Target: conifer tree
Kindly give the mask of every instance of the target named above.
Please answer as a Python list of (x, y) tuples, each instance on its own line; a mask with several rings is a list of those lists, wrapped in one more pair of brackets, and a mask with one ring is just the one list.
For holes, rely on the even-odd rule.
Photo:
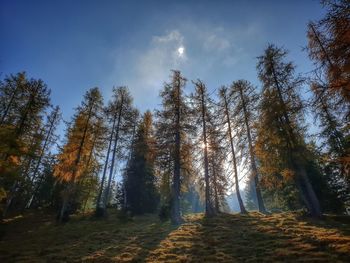
[(350, 128), (349, 124), (350, 116), (350, 72), (349, 68), (350, 44), (349, 38), (350, 30), (350, 5), (348, 1), (342, 0), (322, 1), (327, 11), (324, 17), (318, 21), (309, 23), (308, 28), (308, 49), (309, 57), (314, 61), (316, 68), (311, 80), (311, 89), (313, 92), (313, 97), (312, 106), (316, 113), (316, 117), (320, 125), (321, 131), (320, 135), (326, 142), (324, 146), (327, 163), (327, 170), (334, 175), (333, 181), (345, 181), (346, 187), (350, 187)]
[(346, 118), (350, 118), (349, 104), (350, 102), (350, 71), (349, 67), (350, 61), (350, 43), (349, 39), (350, 25), (350, 3), (346, 0), (331, 0), (329, 1), (323, 1), (323, 4), (327, 10), (325, 16), (317, 22), (310, 22), (309, 24), (308, 37), (309, 41), (308, 45), (309, 55), (323, 71), (324, 74), (327, 81), (327, 85), (322, 87), (325, 89), (330, 89), (331, 91), (340, 95), (340, 103), (346, 105), (347, 105), (346, 114)]
[[(109, 130), (109, 139), (105, 162), (99, 191), (96, 206), (96, 215), (99, 216), (106, 215), (106, 208), (111, 196), (112, 179), (115, 171), (115, 166), (118, 159), (126, 159), (126, 153), (127, 141), (130, 140), (130, 135), (136, 120), (136, 112), (132, 105), (132, 98), (127, 88), (123, 87), (113, 88), (113, 98), (106, 109), (108, 118), (111, 122)], [(108, 171), (108, 177), (106, 176)]]
[(248, 81), (242, 80), (238, 80), (231, 85), (231, 93), (232, 103), (234, 107), (233, 111), (235, 116), (234, 121), (235, 127), (239, 130), (238, 135), (238, 143), (243, 157), (248, 160), (252, 179), (250, 182), (255, 191), (253, 195), (256, 199), (258, 208), (260, 212), (265, 213), (266, 211), (262, 196), (260, 187), (259, 176), (255, 153), (254, 152), (255, 132), (254, 128), (256, 121), (258, 101), (258, 95), (255, 91), (255, 89)]
[(156, 112), (157, 119), (156, 124), (156, 132), (157, 150), (158, 154), (157, 159), (157, 164), (161, 164), (164, 168), (162, 173), (163, 189), (167, 188), (167, 182), (171, 183), (170, 212), (171, 220), (173, 224), (178, 224), (182, 222), (180, 199), (181, 195), (181, 183), (185, 178), (188, 173), (185, 168), (186, 160), (183, 158), (187, 155), (182, 153), (188, 150), (190, 145), (189, 138), (194, 129), (190, 124), (190, 115), (191, 111), (186, 102), (184, 91), (186, 80), (179, 71), (174, 70), (171, 83), (166, 83), (160, 94), (162, 101), (162, 109)]
[(28, 179), (28, 172), (33, 162), (33, 158), (35, 157), (42, 138), (38, 133), (42, 128), (42, 121), (45, 111), (50, 106), (50, 91), (46, 85), (42, 80), (28, 79), (25, 73), (20, 73), (5, 78), (0, 85), (0, 106), (2, 110), (0, 124), (0, 183), (2, 190), (6, 197), (6, 203), (3, 212), (4, 217), (13, 202), (15, 196), (27, 187)]
[(204, 170), (205, 192), (205, 212), (206, 216), (214, 216), (215, 212), (212, 202), (210, 184), (209, 164), (208, 149), (210, 147), (208, 137), (208, 128), (207, 128), (210, 117), (208, 108), (209, 106), (208, 95), (206, 87), (200, 80), (196, 80), (198, 81), (194, 83), (196, 88), (195, 94), (192, 95), (192, 102), (193, 100), (195, 114), (197, 115), (197, 121), (202, 128), (201, 137), (200, 135), (201, 141), (202, 146), (203, 144), (203, 166)]
[(156, 186), (156, 181), (154, 168), (156, 152), (155, 151), (155, 143), (153, 131), (152, 115), (150, 111), (146, 111), (141, 122), (138, 126), (131, 152), (131, 157), (126, 172), (126, 176), (124, 180), (125, 190), (127, 198), (126, 201), (126, 209), (133, 214), (154, 213), (158, 205), (159, 195)]
[(48, 117), (46, 125), (43, 128), (45, 131), (44, 139), (40, 148), (40, 151), (35, 161), (35, 164), (31, 175), (30, 182), (31, 189), (29, 191), (29, 199), (26, 203), (26, 208), (30, 207), (37, 191), (40, 186), (42, 179), (39, 175), (43, 160), (47, 154), (50, 147), (54, 142), (57, 138), (54, 133), (57, 126), (61, 120), (61, 114), (60, 109), (57, 105), (52, 111)]
[(89, 157), (91, 151), (92, 143), (96, 135), (95, 133), (100, 130), (100, 123), (102, 106), (103, 104), (102, 97), (98, 88), (94, 88), (87, 91), (81, 106), (76, 109), (76, 113), (71, 124), (67, 129), (66, 142), (58, 156), (58, 161), (54, 169), (54, 175), (61, 181), (66, 182), (66, 187), (62, 194), (62, 205), (57, 219), (61, 222), (67, 220), (70, 213), (76, 210), (74, 197), (77, 193), (77, 182), (79, 181), (86, 170), (85, 162)]
[(283, 180), (289, 180), (293, 181), (300, 195), (301, 199), (311, 215), (317, 217), (321, 216), (321, 209), (319, 200), (310, 181), (310, 175), (306, 170), (308, 156), (304, 140), (304, 135), (300, 121), (303, 117), (302, 112), (303, 106), (299, 97), (297, 89), (300, 87), (301, 82), (300, 78), (294, 76), (294, 65), (290, 62), (285, 62), (286, 51), (283, 50), (273, 45), (269, 45), (265, 51), (264, 55), (259, 57), (257, 67), (259, 77), (263, 85), (262, 98), (260, 106), (260, 112), (257, 145), (257, 154), (260, 161), (263, 173), (273, 175), (279, 179), (282, 175)]
[(234, 138), (232, 128), (233, 130), (232, 123), (232, 114), (230, 110), (230, 107), (231, 99), (229, 99), (227, 89), (226, 87), (222, 87), (219, 92), (221, 103), (220, 107), (223, 109), (224, 115), (224, 120), (223, 124), (226, 126), (227, 132), (227, 136), (230, 147), (234, 172), (235, 184), (235, 188), (238, 201), (240, 208), (241, 213), (247, 213), (247, 212), (244, 206), (243, 200), (242, 200), (239, 188), (238, 165), (237, 160), (238, 162), (238, 154), (235, 148), (234, 143)]

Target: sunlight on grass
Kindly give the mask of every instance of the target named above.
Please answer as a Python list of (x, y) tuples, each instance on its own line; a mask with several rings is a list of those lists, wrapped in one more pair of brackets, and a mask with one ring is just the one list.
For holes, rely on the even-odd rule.
[(1, 226), (4, 234), (0, 242), (0, 262), (12, 261), (31, 262), (143, 262), (219, 262), (262, 261), (266, 262), (286, 260), (291, 261), (315, 261), (326, 262), (341, 261), (346, 262), (349, 257), (350, 249), (350, 227), (348, 222), (338, 222), (332, 216), (320, 221), (303, 218), (296, 213), (284, 213), (265, 216), (258, 213), (251, 213), (247, 215), (236, 215), (222, 214), (215, 218), (204, 218), (202, 213), (185, 216), (186, 222), (177, 228), (172, 226), (167, 222), (161, 223), (156, 216), (150, 215), (135, 218), (131, 221), (123, 222), (117, 219), (116, 213), (112, 213), (108, 219), (97, 220), (87, 216), (75, 216), (70, 223), (63, 225), (57, 225), (52, 218), (44, 215), (26, 215), (26, 220), (14, 220), (6, 222)]

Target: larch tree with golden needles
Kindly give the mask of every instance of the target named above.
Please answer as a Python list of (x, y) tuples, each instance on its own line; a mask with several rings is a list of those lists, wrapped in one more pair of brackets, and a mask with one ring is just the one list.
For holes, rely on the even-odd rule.
[(30, 181), (30, 172), (34, 160), (40, 152), (40, 147), (43, 137), (42, 135), (43, 121), (46, 109), (50, 106), (50, 91), (46, 85), (42, 80), (28, 79), (25, 73), (20, 73), (5, 78), (0, 84), (0, 107), (1, 111), (0, 120), (0, 183), (1, 187), (0, 192), (5, 193), (1, 198), (5, 198), (5, 206), (3, 210), (3, 216), (5, 216), (10, 207), (14, 204), (21, 208), (23, 201), (21, 197), (16, 203), (14, 198), (25, 191)]
[[(327, 11), (325, 17), (316, 22), (309, 23), (308, 34), (309, 43), (308, 44), (309, 57), (314, 60), (323, 71), (327, 80), (327, 86), (324, 86), (325, 90), (330, 88), (331, 92), (338, 93), (341, 97), (339, 102), (349, 106), (350, 102), (350, 19), (350, 2), (347, 0), (323, 0), (322, 2)], [(348, 107), (347, 112), (347, 118), (350, 118), (350, 112)]]
[(309, 56), (313, 61), (316, 67), (311, 78), (311, 89), (313, 93), (313, 98), (312, 105), (317, 114), (315, 117), (319, 121), (321, 130), (320, 136), (326, 141), (325, 146), (327, 163), (326, 167), (329, 172), (333, 173), (335, 181), (344, 180), (348, 187), (350, 187), (350, 127), (349, 123), (350, 119), (350, 2), (346, 0), (321, 1), (327, 11), (324, 17), (318, 21), (309, 23), (308, 28), (308, 46), (307, 48)]
[(76, 210), (74, 197), (77, 193), (77, 184), (86, 170), (86, 162), (89, 158), (91, 152), (96, 143), (93, 143), (96, 137), (96, 133), (101, 129), (100, 125), (101, 113), (103, 102), (101, 94), (98, 88), (93, 88), (86, 92), (82, 105), (78, 107), (72, 121), (67, 130), (66, 142), (58, 156), (58, 161), (54, 169), (54, 174), (58, 180), (65, 182), (66, 186), (62, 194), (62, 205), (57, 219), (62, 222), (63, 221), (68, 220), (70, 213)]
[(270, 44), (265, 51), (263, 55), (259, 57), (257, 66), (258, 74), (263, 86), (260, 107), (260, 111), (258, 133), (256, 149), (262, 172), (270, 177), (263, 178), (263, 182), (266, 178), (274, 178), (275, 183), (284, 183), (289, 180), (295, 184), (301, 199), (311, 215), (317, 217), (321, 216), (321, 209), (319, 200), (311, 183), (310, 178), (306, 168), (308, 157), (304, 140), (304, 132), (301, 125), (303, 105), (298, 94), (298, 89), (302, 83), (301, 79), (295, 76), (294, 71), (294, 65), (290, 62), (285, 62), (286, 51), (282, 49)]

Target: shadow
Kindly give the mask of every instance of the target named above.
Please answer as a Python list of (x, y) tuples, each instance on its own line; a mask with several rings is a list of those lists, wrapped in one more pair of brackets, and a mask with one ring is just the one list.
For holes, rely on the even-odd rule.
[(243, 262), (247, 261), (260, 262), (293, 262), (297, 261), (328, 262), (349, 262), (350, 244), (349, 229), (350, 225), (342, 223), (329, 219), (324, 223), (301, 217), (294, 213), (283, 213), (267, 215), (256, 213), (250, 213), (245, 215), (235, 214), (220, 214), (216, 217), (207, 218), (200, 214), (193, 214), (185, 217), (185, 222), (177, 227), (173, 226), (168, 222), (162, 222), (154, 215), (135, 217), (132, 221), (122, 222), (113, 214), (104, 220), (95, 220), (90, 217), (78, 217), (63, 225), (55, 225), (53, 221), (38, 220), (37, 224), (31, 220), (33, 226), (25, 225), (25, 220), (14, 221), (10, 229), (14, 232), (4, 237), (0, 244), (0, 262), (7, 262), (111, 262)]
[(201, 215), (196, 215), (187, 218), (187, 222), (168, 235), (155, 250), (150, 252), (145, 261), (150, 262), (264, 262), (301, 262), (306, 261), (319, 262), (349, 262), (350, 237), (342, 236), (340, 232), (316, 226), (309, 226), (309, 222), (297, 219), (295, 214), (289, 213), (266, 215), (251, 213), (246, 215), (236, 214), (220, 214), (216, 217), (206, 218)]

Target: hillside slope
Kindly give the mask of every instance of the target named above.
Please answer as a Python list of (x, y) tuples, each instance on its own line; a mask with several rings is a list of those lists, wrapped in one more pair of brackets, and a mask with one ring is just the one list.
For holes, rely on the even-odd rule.
[(348, 217), (328, 217), (320, 222), (304, 218), (295, 213), (284, 213), (265, 216), (258, 213), (251, 213), (247, 215), (232, 215), (224, 214), (215, 218), (207, 219), (201, 214), (194, 214), (186, 217), (186, 223), (178, 227), (173, 227), (167, 222), (161, 223), (156, 216), (148, 216), (136, 217), (132, 221), (122, 222), (116, 218), (116, 214), (111, 214), (109, 218), (104, 220), (98, 220), (87, 217), (75, 217), (68, 223), (64, 225), (57, 225), (50, 216), (43, 213), (39, 216), (30, 214), (9, 220), (1, 225), (0, 239), (0, 262), (144, 262), (269, 262), (273, 261), (294, 262), (350, 262), (350, 225)]

